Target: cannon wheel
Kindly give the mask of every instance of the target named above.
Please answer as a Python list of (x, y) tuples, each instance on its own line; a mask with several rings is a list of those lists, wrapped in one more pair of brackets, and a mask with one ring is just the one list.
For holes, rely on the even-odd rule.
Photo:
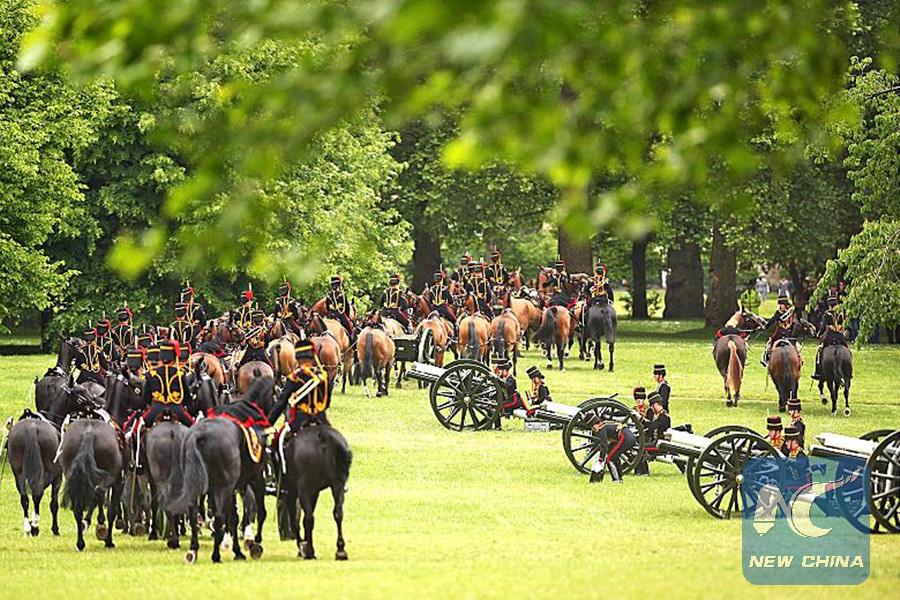
[(430, 329), (423, 328), (418, 341), (417, 354), (417, 358), (418, 362), (429, 364), (434, 364), (434, 352), (435, 348), (434, 341), (434, 332)]
[(759, 435), (748, 432), (736, 432), (722, 435), (714, 440), (701, 454), (697, 460), (692, 474), (693, 490), (698, 501), (713, 517), (727, 520), (734, 513), (741, 515), (744, 501), (741, 492), (750, 493), (757, 490), (744, 489), (743, 469), (751, 458), (774, 457), (778, 459), (775, 469), (770, 476), (777, 477), (783, 488), (784, 475), (780, 452)]
[(493, 425), (499, 416), (502, 394), (500, 383), (487, 367), (476, 361), (454, 361), (430, 387), (430, 400), (433, 411), (439, 422), (448, 429), (456, 431), (485, 429)]
[(629, 473), (642, 458), (645, 450), (645, 433), (638, 413), (620, 402), (606, 398), (599, 398), (582, 404), (579, 411), (567, 424), (563, 431), (563, 449), (572, 464), (580, 473), (590, 474), (590, 463), (599, 450), (600, 439), (592, 429), (590, 424), (598, 421), (614, 421), (625, 424), (635, 432), (636, 444), (621, 458), (622, 474)]
[[(758, 435), (755, 431), (745, 426), (733, 424), (717, 427), (705, 433), (703, 437), (711, 439), (724, 435), (732, 433), (746, 433)], [(693, 475), (694, 467), (696, 460), (692, 457), (688, 457), (685, 472), (689, 488), (692, 494), (697, 501), (702, 504), (703, 502), (694, 485), (694, 480)]]
[(889, 532), (894, 533), (900, 533), (900, 431), (894, 431), (882, 439), (868, 460), (871, 482), (870, 486), (871, 502), (871, 510), (876, 522)]
[[(877, 478), (872, 478), (869, 482), (859, 479), (851, 480), (835, 490), (835, 498), (841, 513), (855, 528), (864, 533), (878, 534), (885, 533), (885, 529), (877, 520), (871, 510), (871, 494), (874, 486), (879, 484)], [(839, 478), (852, 478), (859, 461), (848, 462), (841, 461), (835, 476)], [(878, 442), (897, 431), (890, 429), (880, 429), (861, 435), (860, 439)], [(862, 514), (869, 509), (869, 522), (865, 523), (861, 521)]]

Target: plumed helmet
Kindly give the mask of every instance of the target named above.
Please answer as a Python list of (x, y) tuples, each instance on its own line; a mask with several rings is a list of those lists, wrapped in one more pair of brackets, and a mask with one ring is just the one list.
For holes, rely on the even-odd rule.
[(109, 319), (104, 317), (105, 318), (98, 319), (97, 323), (96, 330), (98, 336), (103, 336), (107, 335), (112, 327), (112, 325)]
[(298, 360), (313, 360), (316, 358), (317, 354), (314, 343), (307, 341), (302, 341), (295, 348), (295, 358)]
[(170, 364), (174, 363), (178, 357), (180, 352), (180, 345), (178, 341), (169, 339), (171, 340), (166, 340), (159, 345), (159, 358), (163, 363)]
[(400, 278), (399, 274), (395, 273), (394, 273), (389, 276), (389, 285), (393, 286), (394, 285), (398, 285), (400, 282)]
[(125, 323), (133, 317), (133, 314), (130, 308), (126, 306), (122, 306), (117, 309), (117, 318), (119, 322)]
[(537, 366), (532, 366), (527, 369), (526, 373), (530, 379), (539, 378), (543, 379), (544, 377), (542, 373)]
[(767, 417), (767, 430), (776, 430), (780, 431), (783, 427), (781, 417), (776, 415)]
[(178, 302), (175, 306), (175, 313), (176, 317), (180, 319), (185, 317), (187, 313), (187, 307), (186, 303), (182, 302)]

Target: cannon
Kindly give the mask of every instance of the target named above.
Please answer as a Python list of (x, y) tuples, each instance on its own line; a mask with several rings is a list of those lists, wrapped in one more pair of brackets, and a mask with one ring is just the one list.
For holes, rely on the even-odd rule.
[(394, 337), (395, 349), (394, 357), (396, 362), (416, 362), (428, 365), (433, 364), (435, 352), (434, 334), (430, 329), (424, 328), (420, 328), (415, 335), (402, 335)]
[[(858, 438), (825, 432), (814, 436), (815, 443), (810, 448), (809, 456), (843, 459), (857, 459), (839, 464), (836, 477), (846, 477), (851, 476), (859, 460), (864, 460), (869, 469), (869, 480), (853, 480), (835, 490), (836, 501), (841, 512), (848, 521), (863, 532), (882, 533), (880, 532), (900, 533), (900, 430), (883, 429), (870, 432)], [(865, 512), (867, 506), (870, 514), (869, 523), (861, 523), (860, 518)]]
[(759, 489), (749, 489), (744, 480), (743, 469), (751, 458), (771, 457), (779, 459), (766, 464), (767, 472), (761, 474), (770, 481), (775, 481), (783, 485), (785, 475), (780, 452), (763, 437), (743, 426), (730, 425), (714, 429), (702, 436), (675, 429), (668, 429), (655, 448), (655, 452), (677, 465), (685, 473), (690, 491), (699, 504), (712, 516), (722, 519), (729, 519), (734, 514), (741, 515), (744, 501), (743, 493), (752, 499), (758, 497)]

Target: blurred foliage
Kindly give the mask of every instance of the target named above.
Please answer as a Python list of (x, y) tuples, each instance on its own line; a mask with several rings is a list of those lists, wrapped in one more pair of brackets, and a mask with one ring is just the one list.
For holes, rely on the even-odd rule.
[[(753, 175), (761, 160), (753, 141), (762, 133), (779, 139), (778, 150), (765, 158), (780, 165), (793, 163), (808, 140), (828, 137), (823, 125), (843, 113), (824, 109), (823, 100), (840, 87), (847, 60), (842, 33), (858, 26), (855, 4), (822, 0), (739, 3), (723, 0), (658, 3), (641, 0), (599, 5), (586, 0), (561, 3), (554, 0), (507, 1), (351, 0), (266, 0), (259, 2), (168, 0), (73, 0), (40, 4), (43, 26), (31, 34), (20, 61), (23, 67), (61, 62), (77, 80), (88, 82), (99, 74), (111, 74), (127, 93), (151, 98), (164, 90), (169, 109), (159, 126), (190, 164), (185, 183), (171, 191), (164, 211), (169, 219), (150, 234), (125, 245), (129, 255), (157, 253), (171, 230), (182, 240), (179, 219), (206, 204), (221, 202), (233, 209), (210, 216), (210, 236), (180, 247), (174, 256), (195, 268), (204, 266), (192, 248), (208, 241), (227, 240), (266, 210), (267, 195), (261, 193), (312, 151), (314, 138), (379, 100), (389, 126), (465, 107), (457, 135), (443, 147), (449, 165), (478, 167), (502, 161), (525, 173), (543, 176), (563, 191), (558, 217), (572, 233), (587, 236), (604, 223), (630, 230), (645, 228), (649, 191), (656, 186), (691, 187), (702, 203), (745, 209), (746, 201), (720, 191)], [(224, 76), (213, 85), (198, 75), (227, 55), (253, 54), (269, 43), (290, 54), (276, 77)], [(593, 178), (608, 172), (628, 176), (620, 186), (585, 201)], [(271, 277), (267, 244), (249, 244), (253, 263)], [(204, 90), (213, 107), (198, 106), (196, 94)], [(218, 257), (231, 267), (230, 253)], [(141, 268), (141, 258), (125, 261)]]

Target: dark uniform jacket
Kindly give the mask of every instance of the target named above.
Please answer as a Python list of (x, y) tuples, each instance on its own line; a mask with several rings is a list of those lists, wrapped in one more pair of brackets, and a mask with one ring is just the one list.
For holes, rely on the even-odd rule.
[(653, 419), (646, 427), (646, 431), (650, 441), (655, 443), (662, 439), (663, 435), (671, 426), (671, 418), (665, 410), (654, 415)]
[(241, 328), (246, 330), (252, 326), (252, 308), (246, 305), (242, 305), (234, 310), (231, 315), (231, 322)]
[(487, 266), (485, 274), (491, 285), (506, 285), (509, 279), (509, 274), (507, 269), (500, 263), (493, 263)]
[(95, 343), (89, 343), (77, 351), (75, 361), (76, 366), (80, 369), (80, 373), (76, 383), (82, 383), (86, 381), (93, 381), (101, 385), (105, 383), (104, 379), (109, 365), (105, 355)]
[(190, 400), (190, 390), (183, 371), (173, 364), (163, 364), (149, 370), (145, 375), (145, 381), (143, 394), (144, 400), (147, 404), (155, 403), (181, 405)]
[(659, 394), (664, 406), (667, 411), (671, 392), (671, 388), (666, 380), (664, 380), (657, 386), (657, 391)]
[(200, 304), (191, 300), (186, 307), (186, 319), (190, 324), (198, 327), (199, 328), (205, 327), (207, 321), (204, 307)]
[(492, 300), (492, 296), (493, 296), (490, 282), (484, 277), (474, 277), (471, 281), (471, 291), (476, 298), (489, 304)]
[(300, 315), (299, 310), (294, 299), (289, 296), (279, 296), (275, 301), (273, 312), (273, 314), (276, 318), (285, 319), (292, 319), (295, 321), (299, 321)]
[(830, 308), (822, 315), (817, 335), (825, 345), (837, 345), (835, 344), (847, 345), (847, 341), (844, 332), (844, 315)]
[(447, 304), (453, 304), (453, 299), (449, 291), (449, 288), (442, 283), (436, 283), (429, 287), (430, 303), (433, 308)]
[(134, 335), (132, 325), (128, 323), (119, 323), (110, 330), (110, 337), (113, 343), (120, 349), (126, 349), (134, 344)]
[(406, 309), (406, 301), (399, 287), (390, 287), (385, 289), (380, 298), (379, 306), (380, 308), (404, 310)]
[(275, 423), (286, 408), (290, 407), (287, 420), (293, 430), (315, 421), (326, 423), (325, 414), (330, 405), (330, 391), (327, 373), (318, 367), (303, 365), (288, 376), (281, 393), (276, 403), (268, 416), (269, 423)]
[(464, 290), (469, 291), (470, 289), (470, 278), (467, 267), (460, 267), (451, 275), (451, 279), (461, 286)]
[(325, 301), (326, 312), (334, 312), (350, 316), (350, 305), (343, 290), (331, 290), (326, 294)]
[(178, 319), (170, 324), (170, 337), (178, 341), (183, 345), (187, 344), (193, 347), (195, 342), (198, 331), (198, 325), (193, 325), (185, 319)]

